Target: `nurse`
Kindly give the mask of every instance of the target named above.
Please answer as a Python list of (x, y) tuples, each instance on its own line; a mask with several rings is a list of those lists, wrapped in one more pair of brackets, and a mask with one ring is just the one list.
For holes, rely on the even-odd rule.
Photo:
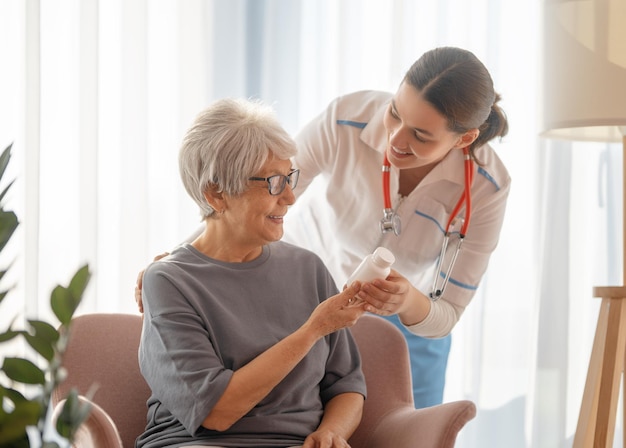
[[(419, 408), (442, 403), (452, 330), (476, 292), (499, 238), (511, 181), (507, 170), (488, 142), (507, 133), (508, 124), (488, 70), (474, 54), (461, 48), (441, 47), (427, 52), (410, 67), (395, 94), (377, 91), (360, 91), (337, 98), (296, 136), (298, 151), (292, 162), (300, 171), (298, 198), (285, 223), (285, 240), (312, 250), (321, 256), (340, 287), (362, 260), (378, 246), (389, 248), (395, 256), (394, 269), (387, 279), (364, 285), (359, 297), (368, 303), (367, 310), (385, 317), (399, 327), (406, 337), (410, 349), (415, 405)], [(447, 224), (466, 188), (470, 182), (471, 222), (466, 203), (462, 201), (455, 218)], [(451, 262), (456, 249), (460, 231), (464, 233), (463, 243), (453, 266)], [(445, 256), (438, 267), (445, 234), (450, 236)], [(449, 280), (442, 292), (445, 277)], [(314, 180), (316, 186), (307, 190)]]

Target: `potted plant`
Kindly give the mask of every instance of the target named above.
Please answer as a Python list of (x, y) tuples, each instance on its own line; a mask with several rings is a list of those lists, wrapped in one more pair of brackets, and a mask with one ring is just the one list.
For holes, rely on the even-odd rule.
[[(65, 378), (65, 372), (62, 366), (63, 355), (69, 335), (73, 315), (81, 301), (82, 296), (89, 281), (90, 274), (87, 264), (76, 272), (67, 286), (58, 285), (53, 290), (50, 297), (51, 308), (58, 321), (55, 325), (41, 320), (27, 320), (25, 329), (15, 329), (13, 321), (6, 330), (0, 329), (0, 344), (22, 337), (34, 352), (36, 362), (26, 357), (4, 357), (0, 362), (0, 447), (38, 447), (47, 448), (60, 447), (59, 442), (71, 442), (79, 426), (86, 418), (90, 411), (89, 407), (79, 402), (76, 389), (70, 392), (54, 428), (58, 434), (49, 434), (47, 425), (52, 391)], [(14, 181), (10, 181), (0, 192), (0, 252), (4, 250), (19, 224), (19, 220), (13, 211), (5, 209), (5, 197)], [(11, 144), (0, 154), (0, 186), (11, 156)], [(0, 306), (12, 288), (0, 288)], [(0, 266), (0, 281), (8, 270)]]

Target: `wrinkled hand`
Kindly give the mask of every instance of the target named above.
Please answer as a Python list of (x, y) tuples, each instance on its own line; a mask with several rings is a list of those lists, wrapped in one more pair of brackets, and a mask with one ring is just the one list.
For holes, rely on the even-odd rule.
[(377, 279), (370, 283), (364, 283), (356, 296), (357, 300), (364, 302), (364, 307), (366, 311), (383, 316), (399, 314), (406, 310), (410, 306), (411, 297), (416, 291), (407, 279), (394, 270), (392, 270), (386, 280)]
[(339, 435), (327, 430), (319, 430), (314, 432), (308, 436), (302, 446), (302, 448), (350, 448), (350, 446), (346, 440)]
[[(145, 269), (140, 271), (137, 277), (134, 296), (140, 313), (143, 313), (142, 290), (142, 282)], [(156, 256), (153, 261), (157, 261), (170, 254), (166, 252)]]
[(334, 332), (340, 329), (353, 326), (357, 321), (365, 312), (364, 303), (357, 303), (355, 296), (361, 286), (359, 282), (355, 282), (351, 287), (346, 288), (340, 293), (327, 299), (317, 306), (307, 321), (307, 324), (312, 328), (322, 337)]

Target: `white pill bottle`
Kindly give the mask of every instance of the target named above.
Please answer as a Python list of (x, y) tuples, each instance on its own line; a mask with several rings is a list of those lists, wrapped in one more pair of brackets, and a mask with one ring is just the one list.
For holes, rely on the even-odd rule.
[(391, 269), (391, 265), (395, 262), (395, 258), (391, 251), (383, 247), (378, 247), (373, 253), (365, 257), (361, 263), (349, 278), (346, 283), (349, 287), (354, 281), (360, 281), (361, 283), (370, 282), (376, 278), (385, 279), (389, 274)]

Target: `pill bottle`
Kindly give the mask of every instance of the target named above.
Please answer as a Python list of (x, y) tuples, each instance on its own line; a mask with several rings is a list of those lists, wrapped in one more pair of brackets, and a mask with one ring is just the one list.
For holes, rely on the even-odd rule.
[(395, 258), (391, 251), (383, 247), (378, 247), (373, 253), (365, 257), (361, 263), (349, 278), (346, 283), (349, 287), (354, 281), (360, 281), (361, 283), (370, 282), (376, 278), (385, 279), (389, 274), (391, 269), (391, 265), (395, 262)]

